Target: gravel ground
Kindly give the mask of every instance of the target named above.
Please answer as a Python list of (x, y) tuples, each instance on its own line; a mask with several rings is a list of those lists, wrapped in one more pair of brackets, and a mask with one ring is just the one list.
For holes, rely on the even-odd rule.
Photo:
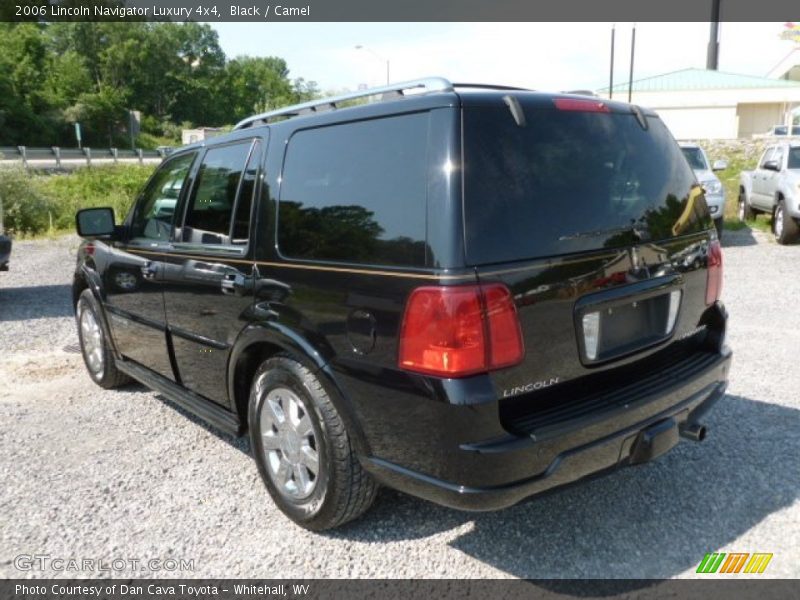
[[(726, 233), (724, 298), (730, 313), (730, 342), (736, 352), (729, 393), (708, 417), (709, 439), (702, 444), (684, 443), (654, 463), (623, 470), (496, 513), (470, 514), (446, 509), (385, 489), (368, 516), (335, 532), (317, 536), (298, 528), (273, 507), (259, 479), (247, 442), (229, 437), (191, 417), (157, 394), (135, 385), (120, 391), (105, 391), (90, 383), (78, 354), (68, 351), (77, 341), (68, 297), (77, 239), (15, 243), (10, 272), (0, 275), (0, 477), (0, 577), (54, 576), (54, 571), (17, 571), (13, 558), (24, 553), (63, 558), (194, 560), (194, 569), (155, 573), (144, 564), (115, 576), (253, 577), (346, 577), (603, 578), (690, 577), (706, 552), (774, 552), (766, 577), (799, 577), (800, 496), (800, 404), (794, 374), (800, 341), (799, 281), (800, 245), (780, 247), (765, 234), (747, 231)], [(65, 576), (109, 576), (109, 572), (86, 571)]]

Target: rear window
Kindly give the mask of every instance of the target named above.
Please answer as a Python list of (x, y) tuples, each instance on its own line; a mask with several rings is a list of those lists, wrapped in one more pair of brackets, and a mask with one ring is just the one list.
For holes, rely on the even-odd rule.
[(704, 198), (684, 155), (659, 118), (646, 116), (647, 129), (643, 129), (634, 114), (565, 111), (527, 106), (522, 102), (526, 122), (520, 127), (506, 106), (464, 108), (464, 197), (466, 250), (469, 264), (484, 264), (626, 246), (641, 241), (654, 241), (703, 230), (711, 225)]

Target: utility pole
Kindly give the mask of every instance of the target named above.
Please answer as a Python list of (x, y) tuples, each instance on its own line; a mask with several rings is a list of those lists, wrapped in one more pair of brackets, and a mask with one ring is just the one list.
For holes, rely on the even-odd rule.
[(719, 36), (720, 14), (720, 8), (721, 0), (712, 0), (712, 5), (710, 31), (710, 35), (707, 54), (707, 63), (706, 68), (710, 70), (718, 70), (719, 54)]
[(636, 31), (636, 25), (635, 22), (632, 29), (630, 62), (629, 75), (628, 98), (628, 103), (631, 103), (632, 99), (632, 87), (634, 64), (635, 47)]
[(609, 99), (613, 99), (613, 85), (614, 63), (615, 41), (615, 23), (612, 27), (611, 36), (610, 59), (609, 84)]

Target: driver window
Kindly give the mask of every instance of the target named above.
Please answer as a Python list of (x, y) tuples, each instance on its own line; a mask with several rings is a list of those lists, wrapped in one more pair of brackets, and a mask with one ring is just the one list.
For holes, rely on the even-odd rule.
[(195, 156), (194, 152), (176, 157), (163, 164), (149, 182), (141, 197), (135, 213), (132, 225), (132, 237), (137, 238), (166, 241), (169, 239), (175, 211), (180, 194)]

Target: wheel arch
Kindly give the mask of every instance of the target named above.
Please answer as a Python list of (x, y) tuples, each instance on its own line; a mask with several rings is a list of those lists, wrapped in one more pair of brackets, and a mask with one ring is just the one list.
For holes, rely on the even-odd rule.
[(248, 428), (248, 413), (250, 389), (256, 370), (266, 360), (278, 354), (290, 355), (312, 371), (323, 383), (325, 387), (334, 391), (330, 398), (343, 420), (358, 454), (367, 455), (368, 451), (364, 436), (352, 409), (352, 405), (346, 393), (339, 384), (330, 363), (330, 354), (317, 349), (296, 332), (282, 324), (273, 322), (248, 325), (239, 335), (231, 352), (228, 367), (227, 387), (230, 400), (230, 409), (239, 417), (243, 434)]

